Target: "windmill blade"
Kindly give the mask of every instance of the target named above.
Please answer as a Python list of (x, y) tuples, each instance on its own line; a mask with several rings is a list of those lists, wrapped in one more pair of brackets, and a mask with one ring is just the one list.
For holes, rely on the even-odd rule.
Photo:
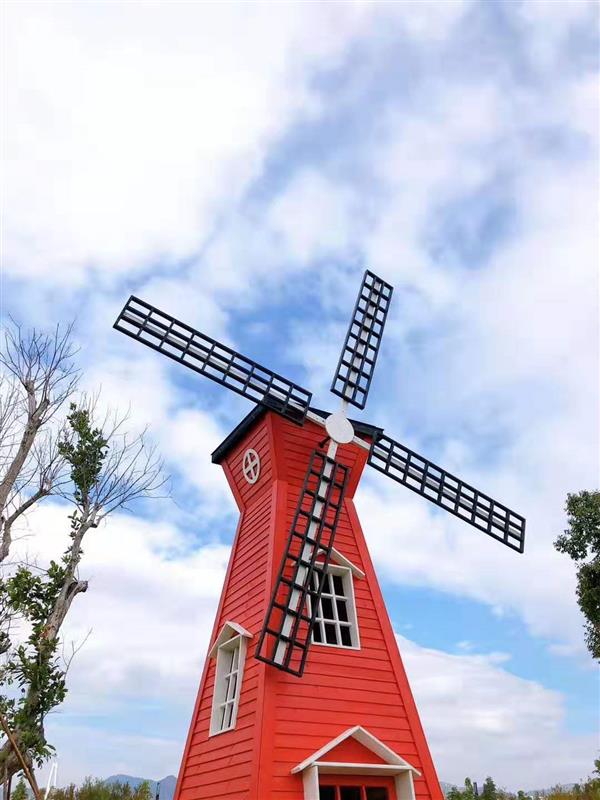
[[(303, 674), (310, 644), (317, 611), (325, 581), (325, 577), (346, 488), (348, 468), (316, 449), (311, 458), (272, 595), (266, 618), (256, 650), (256, 658), (298, 677)], [(316, 572), (318, 579), (315, 583), (312, 579)]]
[(183, 323), (132, 295), (122, 310), (113, 327), (138, 341), (243, 396), (272, 410), (297, 423), (303, 423), (311, 401), (312, 393), (213, 339)]
[(371, 466), (506, 545), (520, 553), (524, 552), (525, 522), (524, 518), (403, 445), (383, 434), (372, 441), (367, 462)]
[(364, 275), (346, 338), (331, 387), (331, 391), (349, 403), (361, 409), (365, 407), (393, 291), (393, 287), (367, 269)]

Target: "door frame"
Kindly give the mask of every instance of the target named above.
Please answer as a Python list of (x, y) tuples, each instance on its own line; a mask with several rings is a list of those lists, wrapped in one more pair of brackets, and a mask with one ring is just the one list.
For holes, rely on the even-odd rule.
[(386, 788), (388, 791), (388, 800), (398, 800), (398, 796), (396, 790), (396, 784), (393, 776), (353, 775), (344, 775), (326, 774), (319, 777), (319, 788), (325, 786), (332, 786), (338, 788), (346, 786), (356, 786), (361, 788), (362, 792), (361, 800), (366, 800), (365, 788)]

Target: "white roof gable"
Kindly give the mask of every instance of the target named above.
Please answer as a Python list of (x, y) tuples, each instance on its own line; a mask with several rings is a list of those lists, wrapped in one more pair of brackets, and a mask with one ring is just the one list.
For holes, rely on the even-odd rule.
[(361, 570), (348, 559), (337, 550), (334, 548), (332, 548), (331, 553), (331, 560), (341, 566), (349, 568), (352, 572), (355, 577), (363, 579), (365, 577), (365, 573)]
[(334, 548), (331, 548), (330, 563), (332, 562), (339, 565), (350, 569), (354, 577), (362, 579), (365, 577), (365, 573), (360, 569), (341, 553)]
[(216, 656), (219, 646), (236, 636), (242, 636), (251, 639), (253, 635), (240, 625), (232, 621), (226, 621), (208, 653), (208, 657), (212, 658)]
[(291, 770), (293, 774), (301, 772), (307, 768), (315, 765), (322, 766), (326, 764), (323, 757), (337, 746), (350, 737), (355, 739), (366, 748), (378, 756), (387, 764), (411, 771), (416, 775), (420, 775), (420, 772), (368, 731), (360, 726), (356, 726), (348, 729), (329, 742)]

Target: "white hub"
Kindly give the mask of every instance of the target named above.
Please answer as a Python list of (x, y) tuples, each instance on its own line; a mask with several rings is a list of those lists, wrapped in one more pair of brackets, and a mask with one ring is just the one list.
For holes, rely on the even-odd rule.
[(338, 444), (345, 444), (351, 442), (354, 436), (354, 430), (351, 423), (346, 416), (343, 411), (338, 411), (330, 415), (325, 422), (325, 427), (328, 434), (331, 439)]

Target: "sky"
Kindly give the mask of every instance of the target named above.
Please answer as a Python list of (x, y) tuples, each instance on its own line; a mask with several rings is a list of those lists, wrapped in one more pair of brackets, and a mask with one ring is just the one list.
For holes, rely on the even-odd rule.
[[(525, 555), (519, 556), (373, 471), (362, 478), (357, 506), (440, 777), (449, 782), (492, 775), (501, 786), (532, 789), (586, 777), (598, 752), (598, 673), (584, 645), (573, 564), (551, 546), (563, 529), (566, 493), (598, 487), (598, 5), (587, 0), (297, 3), (9, 2), (2, 4), (4, 182), (1, 313), (42, 328), (75, 318), (85, 389), (101, 389), (102, 403), (130, 411), (133, 430), (147, 425), (172, 477), (172, 498), (140, 504), (134, 515), (116, 514), (89, 536), (81, 571), (91, 588), (77, 599), (64, 632), (65, 644), (85, 642), (69, 670), (69, 697), (46, 724), (59, 758), (59, 783), (122, 772), (156, 779), (177, 772), (236, 523), (235, 503), (210, 452), (251, 408), (250, 404), (115, 332), (111, 325), (131, 292), (312, 390), (317, 408), (338, 405), (328, 388), (365, 266), (396, 286), (368, 408), (358, 415), (523, 514), (529, 522)], [(41, 562), (65, 548), (68, 532), (65, 507), (50, 500), (29, 517), (19, 545)]]

